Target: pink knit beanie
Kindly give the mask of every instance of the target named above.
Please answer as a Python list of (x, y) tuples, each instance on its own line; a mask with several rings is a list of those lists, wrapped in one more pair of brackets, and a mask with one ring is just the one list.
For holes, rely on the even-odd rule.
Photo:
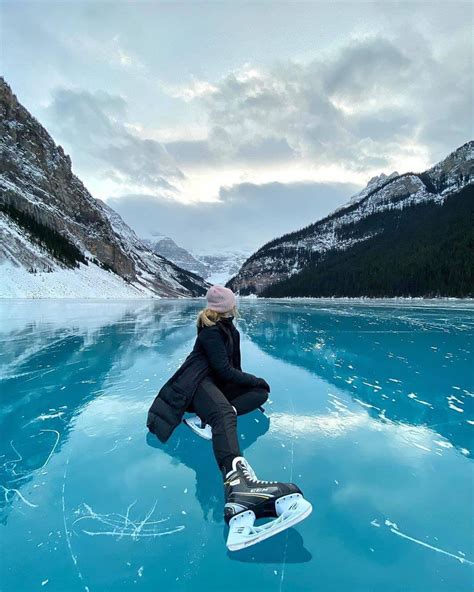
[(235, 306), (236, 302), (235, 295), (230, 289), (220, 285), (212, 285), (206, 293), (208, 308), (214, 311), (223, 313), (231, 310)]

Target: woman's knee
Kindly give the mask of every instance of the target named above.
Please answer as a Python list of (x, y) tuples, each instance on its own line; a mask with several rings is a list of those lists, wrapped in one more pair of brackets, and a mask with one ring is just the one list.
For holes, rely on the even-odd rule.
[(267, 401), (269, 397), (269, 392), (265, 389), (261, 389), (259, 388), (254, 391), (257, 393), (256, 399), (257, 401), (257, 407), (262, 405)]
[(207, 420), (210, 425), (214, 429), (222, 425), (228, 426), (231, 425), (236, 425), (236, 414), (233, 406), (229, 403), (221, 403), (217, 405), (209, 412)]

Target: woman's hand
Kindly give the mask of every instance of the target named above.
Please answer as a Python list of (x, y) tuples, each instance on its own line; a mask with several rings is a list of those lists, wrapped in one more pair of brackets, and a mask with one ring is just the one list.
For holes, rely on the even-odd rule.
[(258, 379), (258, 383), (255, 386), (258, 388), (262, 388), (270, 392), (270, 388), (269, 384), (265, 381), (265, 379), (259, 377)]

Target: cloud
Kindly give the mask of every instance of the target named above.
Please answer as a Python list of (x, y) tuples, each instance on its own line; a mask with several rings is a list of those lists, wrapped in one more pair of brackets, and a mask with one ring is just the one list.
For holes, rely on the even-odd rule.
[[(232, 244), (253, 250), (270, 238), (308, 224), (344, 202), (356, 189), (335, 182), (362, 182), (381, 172), (423, 170), (472, 137), (472, 35), (464, 4), (454, 12), (444, 3), (434, 3), (427, 13), (425, 3), (392, 3), (381, 10), (371, 3), (338, 8), (307, 5), (290, 8), (283, 4), (271, 16), (252, 7), (253, 28), (240, 27), (238, 14), (248, 21), (248, 7), (231, 9), (232, 18), (212, 10), (198, 11), (202, 28), (171, 9), (167, 18), (151, 4), (138, 13), (124, 4), (110, 14), (105, 4), (82, 4), (67, 13), (53, 6), (47, 16), (32, 4), (19, 3), (9, 9), (7, 68), (23, 101), (72, 156), (74, 169), (96, 196), (116, 206), (138, 231), (156, 230), (169, 234), (188, 247), (225, 248)], [(45, 65), (48, 75), (40, 78), (32, 56)], [(176, 201), (212, 200), (195, 206)], [(46, 98), (51, 99), (46, 113), (42, 108)], [(177, 34), (185, 41), (176, 46)]]
[(231, 245), (234, 250), (254, 251), (260, 246), (274, 237), (302, 227), (326, 215), (329, 209), (333, 209), (346, 202), (358, 188), (351, 184), (308, 183), (270, 183), (262, 184), (244, 183), (221, 188), (219, 201), (195, 204), (186, 204), (145, 195), (130, 195), (108, 200), (108, 204), (122, 215), (125, 221), (134, 228), (139, 235), (145, 237), (156, 232), (168, 235), (181, 245), (195, 253), (226, 251)]
[(191, 84), (181, 86), (168, 84), (162, 81), (161, 85), (171, 97), (183, 99), (186, 102), (190, 102), (196, 98), (211, 94), (217, 91), (217, 88), (210, 83), (199, 79), (193, 78)]
[(284, 162), (293, 159), (296, 155), (288, 143), (287, 138), (267, 136), (269, 137), (257, 137), (252, 140), (239, 144), (236, 156), (238, 160), (246, 162), (260, 162), (258, 163), (268, 162), (274, 164), (280, 162)]
[(200, 84), (209, 91), (185, 95), (206, 109), (209, 123), (209, 151), (220, 155), (223, 160), (265, 162), (266, 158), (299, 159), (310, 162), (315, 166), (335, 165), (350, 171), (370, 173), (377, 168), (404, 170), (405, 162), (411, 168), (422, 168), (468, 140), (472, 132), (472, 40), (462, 38), (446, 52), (435, 51), (429, 40), (418, 34), (415, 52), (412, 38), (394, 40), (380, 36), (356, 38), (308, 63), (281, 61), (267, 68), (247, 64), (229, 73), (216, 83)]
[(356, 110), (363, 108), (366, 101), (370, 101), (369, 105), (374, 104), (378, 105), (390, 102), (394, 95), (398, 95), (403, 84), (410, 83), (414, 75), (418, 75), (418, 63), (403, 53), (399, 47), (387, 39), (377, 37), (372, 39), (358, 40), (353, 40), (340, 51), (336, 58), (327, 63), (323, 70), (323, 87), (330, 99), (339, 98), (352, 103), (357, 102)]
[[(221, 185), (249, 181), (259, 185), (273, 180), (288, 183), (295, 180), (362, 182), (381, 172), (423, 170), (472, 136), (472, 65), (469, 58), (472, 39), (458, 34), (449, 44), (440, 44), (414, 31), (394, 30), (370, 36), (346, 36), (343, 42), (321, 51), (316, 59), (304, 61), (286, 60), (244, 64), (219, 78), (191, 75), (191, 82), (186, 86), (181, 82), (162, 84), (156, 76), (142, 76), (150, 86), (133, 86), (132, 94), (143, 93), (130, 104), (119, 94), (60, 88), (54, 92), (46, 122), (56, 139), (71, 151), (75, 170), (99, 197), (136, 194), (155, 194), (184, 201), (216, 199)], [(135, 52), (132, 44), (114, 34), (97, 38), (86, 34), (80, 48), (89, 55), (95, 50), (103, 61), (118, 67), (129, 77), (151, 65), (143, 66), (146, 54)], [(165, 122), (152, 99), (158, 87), (169, 94), (160, 108), (167, 113), (182, 111), (183, 116), (173, 119), (173, 133), (162, 127)]]
[(87, 54), (97, 60), (101, 60), (115, 67), (134, 70), (146, 71), (146, 65), (139, 59), (137, 55), (129, 50), (124, 48), (119, 34), (101, 39), (92, 36), (83, 30), (80, 34), (62, 34), (61, 38), (64, 45), (73, 51), (82, 55)]
[(207, 167), (214, 165), (226, 165), (230, 160), (235, 167), (244, 166), (256, 167), (268, 164), (273, 166), (279, 163), (286, 163), (297, 157), (285, 138), (271, 136), (250, 138), (246, 141), (236, 142), (223, 128), (214, 128), (208, 139), (202, 140), (180, 140), (168, 142), (163, 144), (169, 154), (173, 156), (180, 165), (184, 167), (188, 165), (194, 167), (202, 166)]
[(208, 165), (218, 160), (218, 156), (212, 152), (211, 148), (207, 140), (177, 140), (164, 143), (164, 146), (169, 154), (179, 162), (181, 166), (190, 165)]
[(135, 134), (133, 126), (128, 123), (127, 102), (123, 97), (102, 91), (92, 92), (84, 90), (59, 88), (54, 91), (52, 100), (47, 109), (48, 127), (52, 133), (66, 148), (70, 146), (74, 147), (74, 168), (80, 175), (97, 177), (108, 183), (109, 194), (137, 191), (173, 196), (178, 190), (177, 186), (185, 177), (173, 158), (161, 143), (151, 139), (142, 138)]

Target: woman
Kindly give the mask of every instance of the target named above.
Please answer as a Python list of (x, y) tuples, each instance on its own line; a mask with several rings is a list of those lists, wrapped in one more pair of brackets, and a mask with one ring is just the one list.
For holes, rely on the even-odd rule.
[[(161, 441), (165, 442), (180, 422), (185, 411), (194, 411), (197, 417), (185, 421), (195, 432), (204, 437), (211, 438), (216, 462), (223, 475), (225, 498), (224, 519), (230, 527), (227, 545), (230, 550), (237, 550), (256, 543), (293, 525), (307, 517), (313, 508), (304, 498), (299, 488), (294, 484), (259, 480), (247, 461), (242, 457), (237, 434), (237, 416), (256, 410), (267, 400), (270, 387), (264, 379), (241, 370), (240, 335), (232, 321), (237, 314), (235, 296), (231, 290), (215, 284), (206, 292), (207, 307), (199, 313), (197, 321), (197, 336), (193, 349), (181, 366), (162, 387), (149, 410), (147, 424), (149, 430), (157, 435)], [(255, 518), (274, 517), (273, 521), (261, 526), (254, 526)]]

